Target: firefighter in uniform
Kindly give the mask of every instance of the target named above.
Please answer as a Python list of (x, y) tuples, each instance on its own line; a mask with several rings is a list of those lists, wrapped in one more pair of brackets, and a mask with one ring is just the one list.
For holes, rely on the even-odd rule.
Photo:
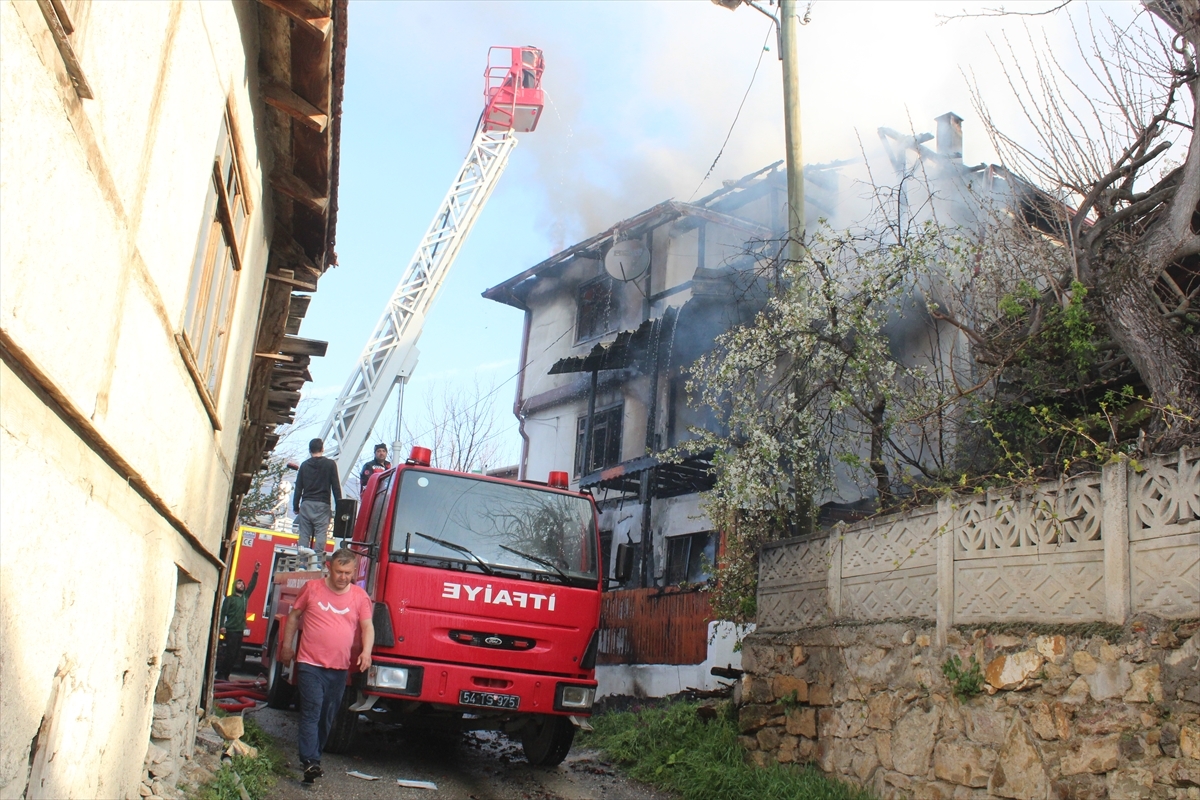
[(223, 640), (224, 650), (219, 655), (215, 676), (219, 679), (228, 679), (231, 671), (240, 662), (240, 653), (246, 623), (247, 603), (248, 598), (253, 592), (257, 584), (261, 563), (256, 561), (251, 581), (248, 586), (242, 579), (236, 579), (234, 587), (234, 592), (226, 597), (222, 603), (220, 623), (220, 633)]
[(371, 476), (376, 472), (385, 470), (391, 468), (391, 463), (387, 458), (387, 446), (381, 443), (374, 446), (374, 459), (365, 463), (360, 472), (360, 493), (364, 490)]

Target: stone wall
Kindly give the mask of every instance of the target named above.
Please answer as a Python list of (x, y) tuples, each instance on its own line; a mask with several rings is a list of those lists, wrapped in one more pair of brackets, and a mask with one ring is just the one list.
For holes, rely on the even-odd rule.
[[(741, 741), (756, 764), (812, 762), (825, 772), (871, 788), (880, 798), (1063, 798), (1123, 800), (1169, 798), (1200, 800), (1200, 621), (1178, 622), (1140, 614), (1123, 627), (1108, 625), (964, 626), (948, 631), (946, 647), (938, 647), (933, 622), (920, 621), (830, 625), (774, 634), (757, 632), (746, 639), (742, 658), (746, 673), (739, 687)], [(981, 665), (985, 681), (982, 693), (959, 700), (941, 667), (952, 656)]]
[[(745, 640), (740, 715), (742, 741), (752, 761), (814, 762), (823, 770), (871, 787), (883, 798), (1200, 798), (1200, 552), (1200, 448), (1140, 463), (1116, 462), (1097, 473), (1045, 484), (1024, 492), (944, 499), (938, 505), (765, 547), (761, 554), (757, 630)], [(957, 696), (941, 667), (956, 656), (966, 670), (976, 663), (986, 679), (981, 695)]]
[(177, 793), (172, 791), (184, 778), (192, 759), (202, 691), (204, 659), (196, 657), (204, 652), (212, 610), (212, 602), (201, 602), (201, 586), (180, 570), (178, 577), (173, 615), (165, 648), (160, 659), (161, 668), (154, 696), (153, 719), (144, 767), (142, 797), (174, 797)]
[(1168, 619), (1200, 618), (1200, 447), (1134, 465), (1126, 462), (1107, 465), (1102, 472), (1044, 484), (1031, 491), (946, 498), (934, 506), (834, 530), (815, 537), (772, 543), (761, 551), (757, 622), (759, 632), (781, 632), (841, 620), (876, 621), (909, 617), (937, 622), (937, 642), (943, 646), (954, 625), (1018, 621), (1073, 623), (1104, 621), (1122, 626), (1132, 614), (1149, 613)]

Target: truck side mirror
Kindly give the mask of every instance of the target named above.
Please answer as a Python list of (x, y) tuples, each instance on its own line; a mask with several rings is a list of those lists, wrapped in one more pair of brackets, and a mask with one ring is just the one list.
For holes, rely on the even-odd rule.
[(334, 518), (333, 534), (334, 538), (344, 539), (352, 537), (355, 525), (357, 508), (357, 501), (349, 498), (343, 498), (337, 502)]
[(615, 577), (618, 583), (627, 583), (631, 577), (633, 572), (634, 554), (634, 548), (632, 544), (628, 543), (622, 543), (617, 546), (615, 573)]

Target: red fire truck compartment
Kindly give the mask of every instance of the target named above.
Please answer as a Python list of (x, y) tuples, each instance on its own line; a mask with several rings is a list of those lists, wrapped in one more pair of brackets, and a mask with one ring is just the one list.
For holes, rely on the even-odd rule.
[[(272, 578), (281, 557), (296, 555), (299, 534), (249, 526), (240, 526), (234, 546), (226, 589), (226, 596), (233, 594), (235, 582), (240, 579), (250, 584), (256, 562), (261, 564), (258, 583), (247, 599), (246, 627), (244, 631), (242, 646), (242, 654), (258, 657), (266, 640), (269, 626), (267, 611), (271, 593)], [(331, 539), (326, 542), (326, 552), (332, 552), (335, 544)]]

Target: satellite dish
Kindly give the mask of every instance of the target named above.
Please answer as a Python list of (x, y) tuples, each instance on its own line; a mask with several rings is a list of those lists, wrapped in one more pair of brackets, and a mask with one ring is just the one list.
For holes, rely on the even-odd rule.
[(605, 256), (605, 268), (608, 274), (619, 281), (632, 281), (644, 275), (649, 265), (650, 259), (649, 253), (643, 242), (638, 239), (626, 239), (614, 243)]

